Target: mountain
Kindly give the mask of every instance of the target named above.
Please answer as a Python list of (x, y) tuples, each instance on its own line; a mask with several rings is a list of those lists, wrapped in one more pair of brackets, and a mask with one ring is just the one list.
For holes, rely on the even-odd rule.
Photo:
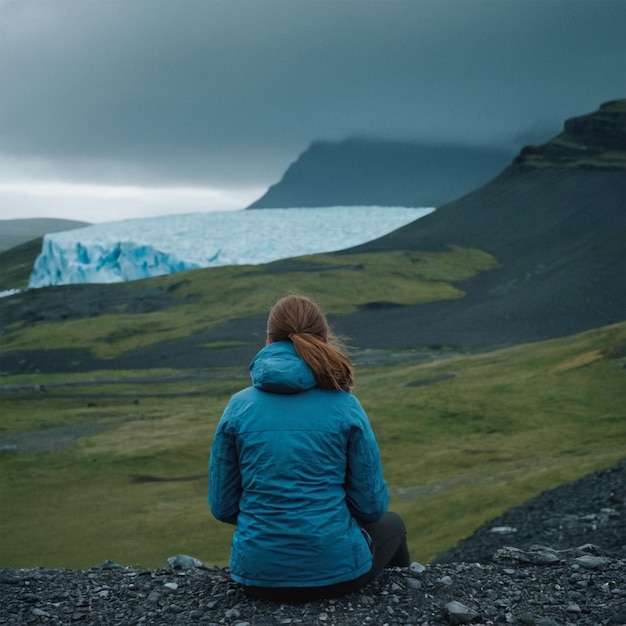
[[(605, 103), (596, 112), (565, 121), (563, 132), (544, 145), (525, 147), (507, 168), (492, 181), (461, 198), (438, 208), (434, 213), (378, 239), (342, 253), (405, 250), (442, 250), (449, 246), (477, 248), (494, 255), (500, 266), (458, 285), (466, 294), (462, 299), (419, 306), (385, 308), (380, 306), (340, 319), (340, 327), (358, 341), (368, 336), (368, 345), (446, 344), (461, 345), (525, 342), (566, 335), (620, 321), (626, 317), (626, 99)], [(380, 329), (372, 338), (371, 327)]]
[(339, 142), (315, 142), (289, 167), (280, 181), (271, 188), (248, 209), (352, 205), (434, 207), (455, 199), (489, 180), (504, 168), (514, 155), (501, 149), (455, 145), (431, 145), (414, 142), (352, 138)]
[[(598, 111), (566, 122), (562, 133), (542, 146), (525, 147), (506, 169), (484, 186), (385, 236), (358, 247), (321, 256), (279, 261), (264, 266), (214, 268), (120, 285), (73, 285), (31, 290), (3, 299), (1, 322), (6, 348), (2, 356), (3, 371), (88, 371), (92, 369), (140, 369), (161, 364), (182, 368), (230, 366), (247, 362), (262, 343), (268, 307), (288, 290), (300, 290), (324, 301), (333, 328), (359, 350), (456, 347), (484, 349), (561, 337), (623, 321), (626, 317), (625, 174), (624, 123), (626, 99), (603, 105)], [(72, 340), (52, 322), (85, 319), (101, 315), (97, 332)], [(40, 345), (40, 324), (51, 323), (47, 336), (59, 333), (46, 347)], [(185, 324), (175, 316), (184, 302)], [(80, 325), (72, 325), (70, 331), (79, 333)], [(438, 254), (452, 246), (452, 254)], [(149, 324), (141, 315), (151, 313)]]
[(29, 219), (0, 220), (0, 252), (4, 251), (42, 236), (49, 233), (60, 232), (82, 227), (88, 225), (88, 223), (79, 221), (49, 218), (35, 218)]

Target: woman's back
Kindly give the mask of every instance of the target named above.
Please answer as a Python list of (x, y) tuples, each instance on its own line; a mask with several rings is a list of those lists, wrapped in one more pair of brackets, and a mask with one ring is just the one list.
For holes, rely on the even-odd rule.
[(231, 552), (231, 576), (255, 597), (280, 601), (302, 601), (345, 594), (357, 590), (387, 565), (408, 565), (405, 525), (397, 515), (386, 510), (390, 494), (383, 476), (378, 446), (368, 419), (358, 400), (350, 392), (354, 382), (352, 364), (333, 335), (319, 306), (308, 298), (293, 294), (278, 301), (268, 315), (267, 342), (251, 363), (252, 386), (232, 396), (218, 425), (212, 446), (209, 468), (209, 503), (213, 513), (219, 520), (236, 525)]
[[(248, 584), (322, 585), (358, 576), (369, 568), (371, 555), (355, 518), (376, 519), (384, 513), (388, 499), (386, 484), (383, 480), (375, 440), (367, 419), (357, 399), (348, 392), (321, 390), (289, 342), (279, 342), (263, 348), (251, 368), (254, 385), (233, 396), (218, 427), (214, 467), (211, 472), (212, 509), (216, 517), (228, 520), (238, 502), (237, 525), (231, 565), (235, 579)], [(236, 450), (241, 493), (233, 492), (231, 502), (217, 486), (223, 482), (222, 473), (230, 470), (224, 454), (227, 449)], [(373, 445), (375, 453), (367, 452)]]

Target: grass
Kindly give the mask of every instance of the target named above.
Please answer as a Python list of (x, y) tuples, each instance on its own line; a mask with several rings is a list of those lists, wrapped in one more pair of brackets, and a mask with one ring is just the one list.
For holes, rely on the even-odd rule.
[(402, 304), (415, 304), (432, 301), (461, 298), (465, 294), (452, 284), (498, 265), (492, 256), (478, 250), (451, 247), (445, 252), (402, 252), (305, 256), (260, 266), (229, 266), (186, 272), (184, 280), (178, 274), (152, 279), (155, 288), (167, 291), (174, 287), (178, 304), (140, 315), (126, 311), (122, 307), (115, 311), (83, 318), (33, 324), (16, 322), (3, 337), (0, 352), (46, 348), (87, 348), (97, 358), (112, 358), (131, 349), (141, 348), (163, 341), (181, 338), (227, 321), (256, 314), (264, 315), (278, 298), (284, 295), (286, 288), (309, 294), (320, 302), (327, 313), (344, 314), (372, 301), (386, 301)]
[(43, 238), (36, 239), (0, 252), (0, 291), (12, 289), (24, 289), (27, 287), (31, 272), (36, 258), (41, 250)]
[[(626, 362), (612, 356), (626, 340), (626, 324), (620, 324), (567, 338), (507, 348), (484, 354), (449, 355), (445, 358), (423, 361), (419, 352), (407, 352), (387, 366), (359, 366), (357, 361), (357, 394), (370, 417), (380, 445), (386, 476), (393, 494), (391, 507), (406, 518), (413, 559), (428, 562), (486, 521), (542, 491), (612, 464), (623, 456), (626, 438), (624, 413)], [(110, 558), (126, 565), (161, 567), (170, 555), (188, 553), (209, 564), (227, 564), (232, 528), (213, 520), (206, 504), (206, 469), (212, 433), (230, 394), (248, 384), (245, 368), (229, 370), (133, 372), (94, 372), (72, 375), (5, 377), (2, 398), (2, 437), (13, 437), (41, 429), (78, 424), (94, 426), (92, 431), (63, 446), (41, 452), (4, 450), (0, 454), (0, 565), (86, 568)], [(424, 379), (441, 381), (417, 386)]]

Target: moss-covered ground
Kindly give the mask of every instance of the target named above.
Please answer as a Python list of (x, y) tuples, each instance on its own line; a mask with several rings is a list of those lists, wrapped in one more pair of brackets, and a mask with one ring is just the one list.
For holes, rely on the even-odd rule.
[[(178, 372), (162, 370), (73, 374), (5, 376), (2, 380), (0, 440), (0, 565), (85, 568), (109, 559), (128, 565), (162, 566), (169, 555), (188, 553), (209, 564), (227, 564), (232, 528), (213, 520), (206, 504), (206, 469), (212, 433), (230, 394), (248, 384), (246, 368)], [(358, 396), (369, 414), (380, 445), (386, 475), (392, 494), (391, 507), (402, 514), (407, 523), (413, 558), (426, 563), (492, 517), (541, 492), (623, 458), (626, 443), (625, 392), (626, 365), (620, 348), (626, 341), (626, 325), (620, 324), (565, 338), (507, 348), (481, 354), (455, 354), (424, 360), (418, 350), (378, 354), (381, 365), (365, 365), (366, 359), (356, 353)]]

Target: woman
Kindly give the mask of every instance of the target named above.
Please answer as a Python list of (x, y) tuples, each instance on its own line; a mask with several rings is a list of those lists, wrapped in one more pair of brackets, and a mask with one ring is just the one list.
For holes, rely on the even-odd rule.
[(232, 541), (230, 566), (232, 579), (242, 584), (250, 596), (282, 602), (298, 602), (343, 595), (360, 588), (387, 566), (408, 566), (410, 562), (404, 524), (396, 514), (386, 511), (389, 495), (383, 475), (377, 443), (365, 412), (351, 390), (354, 383), (352, 365), (331, 333), (325, 317), (316, 303), (301, 295), (290, 295), (278, 301), (269, 314), (266, 346), (256, 355), (250, 367), (253, 385), (235, 394), (226, 407), (215, 434), (210, 457), (208, 499), (214, 517), (237, 526)]

